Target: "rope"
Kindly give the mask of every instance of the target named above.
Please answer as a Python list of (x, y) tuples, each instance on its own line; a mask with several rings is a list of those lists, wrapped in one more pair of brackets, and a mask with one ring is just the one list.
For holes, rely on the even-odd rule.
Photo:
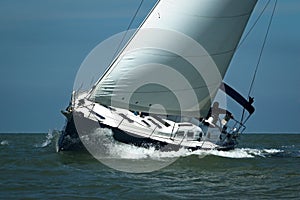
[(127, 28), (125, 33), (122, 38), (112, 58), (112, 61), (116, 56), (121, 47), (122, 43), (124, 42), (125, 38), (126, 37), (128, 32), (132, 25), (137, 15), (141, 8), (144, 1), (145, 0), (141, 0), (141, 1), (136, 11), (129, 24)]
[(262, 16), (268, 6), (271, 1), (272, 0), (269, 0), (266, 4), (261, 12), (253, 24), (249, 30), (245, 35), (245, 36), (239, 44), (237, 48), (235, 49), (239, 49), (240, 47), (245, 41), (253, 30), (256, 25)]
[[(125, 32), (125, 33), (122, 38), (118, 45), (118, 46), (115, 51), (112, 57), (111, 58), (111, 62), (109, 63), (113, 63), (115, 59), (116, 61), (116, 56), (118, 55), (119, 51), (121, 48), (122, 44), (124, 41), (128, 33), (128, 32), (132, 25), (143, 4), (144, 0), (141, 0), (141, 1), (132, 18)], [(90, 98), (92, 95), (95, 89), (97, 84), (98, 84), (101, 79), (101, 77), (94, 85), (93, 87), (87, 95), (86, 98)], [(106, 70), (104, 74), (108, 71)]]
[(277, 0), (275, 0), (275, 2), (272, 13), (268, 26), (267, 31), (265, 35), (262, 47), (260, 53), (259, 57), (255, 70), (252, 80), (249, 90), (248, 95), (249, 97), (253, 89), (254, 82), (256, 78), (257, 73), (259, 65), (260, 65), (261, 60), (264, 50), (265, 46), (269, 33), (271, 25), (273, 21), (274, 15), (276, 8), (277, 4)]
[[(254, 83), (255, 82), (258, 69), (261, 62), (262, 57), (265, 47), (269, 33), (271, 25), (273, 21), (274, 15), (277, 5), (277, 0), (275, 0), (275, 1), (272, 13), (270, 19), (269, 23), (268, 24), (267, 31), (264, 38), (263, 43), (259, 56), (258, 61), (256, 65), (252, 80), (250, 85), (248, 93), (248, 96), (249, 98), (253, 89)], [(242, 115), (241, 122), (243, 121), (245, 112), (245, 108), (244, 107)], [(244, 122), (245, 124), (248, 120), (250, 116), (248, 116)], [(270, 2), (270, 0), (265, 7), (263, 11), (264, 12), (267, 6)], [(258, 20), (254, 23), (256, 24)], [(259, 19), (261, 16), (260, 14)], [(246, 37), (248, 35), (247, 33)], [(244, 41), (243, 39), (242, 43)], [(252, 28), (251, 29), (252, 31)]]

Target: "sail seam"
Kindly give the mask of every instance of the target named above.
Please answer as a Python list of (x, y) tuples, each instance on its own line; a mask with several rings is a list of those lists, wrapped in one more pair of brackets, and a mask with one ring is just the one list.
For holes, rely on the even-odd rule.
[[(226, 54), (230, 53), (235, 51), (235, 49), (231, 49), (231, 50), (224, 51), (222, 52), (214, 53), (206, 55), (197, 55), (193, 56), (185, 55), (186, 58), (200, 57), (215, 56)], [(157, 56), (166, 57), (171, 57), (178, 58), (183, 56), (175, 55), (165, 55), (157, 53), (147, 53), (149, 52), (145, 53), (145, 54)]]
[(227, 16), (212, 16), (196, 15), (192, 15), (184, 12), (184, 15), (189, 16), (191, 16), (201, 18), (205, 18), (220, 19), (227, 19), (236, 18), (243, 17), (251, 15), (252, 12), (249, 12), (237, 15)]
[[(209, 88), (209, 86), (201, 86), (197, 87), (185, 89), (172, 90), (172, 92), (187, 91), (191, 91), (204, 88)], [(171, 91), (164, 91), (160, 90), (159, 92), (159, 90), (154, 92), (152, 91), (148, 92), (144, 91), (146, 92), (135, 92), (133, 93), (140, 94), (156, 93), (168, 93)], [(129, 94), (134, 92), (128, 91), (118, 91), (118, 94)], [(213, 88), (214, 87), (216, 87), (214, 86), (219, 85), (219, 82), (218, 84), (214, 84)], [(109, 90), (106, 90), (106, 92), (109, 92)], [(113, 92), (113, 90), (110, 91)], [(101, 96), (101, 94), (98, 95)], [(107, 96), (106, 94), (105, 96)]]

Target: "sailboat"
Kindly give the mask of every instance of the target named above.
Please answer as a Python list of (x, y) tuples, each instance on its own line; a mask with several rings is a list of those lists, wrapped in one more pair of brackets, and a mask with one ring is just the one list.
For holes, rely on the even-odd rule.
[[(258, 0), (247, 0), (243, 1), (231, 0), (158, 0), (146, 18), (124, 47), (118, 54), (92, 88), (86, 91), (74, 91), (69, 105), (62, 113), (66, 116), (66, 124), (58, 140), (57, 151), (62, 151), (86, 148), (82, 138), (90, 134), (97, 129), (111, 129), (113, 139), (118, 142), (134, 145), (146, 148), (152, 147), (164, 151), (174, 151), (184, 148), (192, 150), (233, 150), (238, 144), (239, 135), (246, 129), (245, 123), (254, 112), (253, 100), (250, 96), (245, 98), (232, 87), (225, 83), (223, 79), (234, 55), (246, 26)], [(220, 90), (238, 104), (247, 116), (239, 120), (216, 100), (216, 96)]]

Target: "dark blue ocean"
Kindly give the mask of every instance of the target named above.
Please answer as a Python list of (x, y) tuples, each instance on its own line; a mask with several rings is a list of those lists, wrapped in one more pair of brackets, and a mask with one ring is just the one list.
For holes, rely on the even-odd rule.
[[(0, 134), (0, 199), (144, 199), (230, 199), (300, 199), (300, 134), (246, 134), (242, 136), (239, 147), (233, 151), (225, 152), (212, 151), (208, 152), (183, 152), (166, 155), (155, 153), (156, 161), (160, 155), (164, 158), (174, 158), (174, 163), (159, 170), (147, 173), (130, 173), (118, 171), (103, 164), (86, 152), (56, 152), (55, 143), (57, 135), (53, 132), (42, 134)], [(125, 145), (118, 146), (117, 152), (120, 152), (121, 162), (134, 163), (140, 160), (151, 159), (151, 152), (147, 152), (147, 156), (142, 155), (146, 152), (136, 147), (129, 147)]]

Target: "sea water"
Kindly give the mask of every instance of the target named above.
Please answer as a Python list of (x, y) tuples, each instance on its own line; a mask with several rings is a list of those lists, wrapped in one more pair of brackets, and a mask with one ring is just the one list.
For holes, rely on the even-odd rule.
[(57, 153), (55, 149), (56, 134), (51, 132), (43, 134), (0, 134), (0, 199), (144, 199), (256, 199), (300, 199), (300, 134), (246, 134), (242, 136), (239, 147), (235, 150), (226, 152), (218, 151), (200, 151), (158, 152), (153, 149), (147, 149), (130, 146), (125, 144), (111, 145), (111, 151), (113, 156), (120, 158), (125, 162), (136, 162), (140, 160), (149, 158), (154, 160), (174, 158), (173, 163), (159, 170), (148, 173), (130, 173), (118, 171), (103, 164), (86, 152), (63, 152)]

